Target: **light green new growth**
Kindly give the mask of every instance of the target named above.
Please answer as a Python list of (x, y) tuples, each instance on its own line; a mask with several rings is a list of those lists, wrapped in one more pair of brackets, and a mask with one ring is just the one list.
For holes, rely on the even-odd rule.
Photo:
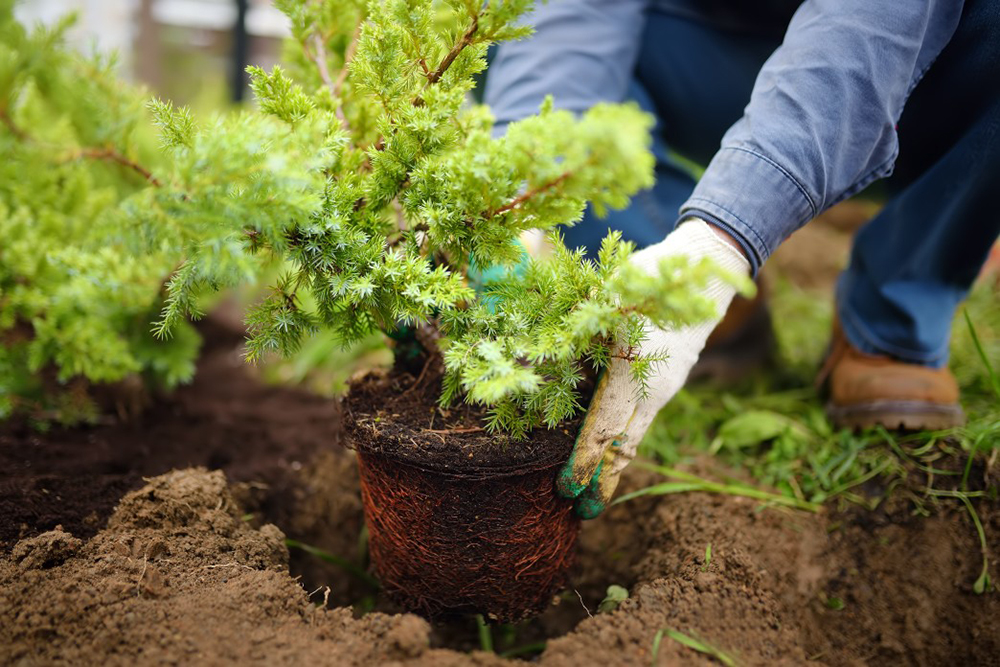
[[(172, 230), (156, 239), (187, 258), (172, 278), (158, 334), (165, 335), (187, 314), (197, 314), (200, 293), (247, 280), (261, 263), (279, 261), (285, 270), (268, 297), (249, 314), (248, 359), (295, 351), (307, 335), (323, 330), (348, 345), (378, 330), (391, 333), (430, 325), (439, 329), (445, 369), (443, 403), (459, 398), (492, 406), (487, 426), (521, 436), (536, 425), (554, 426), (580, 410), (579, 386), (585, 363), (601, 369), (615, 353), (630, 360), (640, 382), (669, 351), (637, 355), (646, 316), (659, 324), (682, 324), (710, 317), (712, 305), (696, 294), (714, 272), (708, 265), (688, 266), (676, 259), (652, 277), (625, 263), (632, 248), (615, 234), (606, 239), (595, 263), (564, 247), (555, 228), (578, 222), (588, 202), (598, 211), (625, 206), (633, 193), (652, 184), (653, 159), (648, 150), (650, 119), (633, 105), (600, 105), (579, 117), (545, 103), (537, 116), (509, 125), (503, 138), (494, 138), (490, 112), (466, 101), (490, 43), (529, 34), (515, 22), (530, 8), (530, 1), (392, 0), (368, 2), (283, 0), (277, 4), (291, 18), (293, 38), (286, 55), (287, 69), (248, 68), (260, 110), (204, 122), (159, 101), (150, 105), (173, 164), (161, 188), (148, 192), (150, 206), (134, 210), (140, 227)], [(554, 252), (548, 259), (527, 259), (517, 238), (528, 229), (549, 230)], [(467, 277), (471, 268), (507, 267), (506, 275), (477, 294)]]
[(13, 19), (13, 0), (0, 0), (0, 291), (0, 420), (17, 412), (41, 421), (73, 421), (92, 416), (94, 406), (88, 397), (87, 384), (114, 382), (140, 373), (149, 381), (171, 386), (192, 376), (199, 338), (188, 324), (180, 328), (171, 342), (157, 342), (148, 329), (162, 305), (161, 288), (179, 259), (154, 242), (139, 254), (132, 230), (122, 225), (133, 197), (159, 182), (141, 163), (137, 129), (143, 118), (143, 95), (115, 80), (111, 59), (78, 56), (63, 45), (62, 36), (73, 20), (67, 19), (55, 27), (26, 29)]

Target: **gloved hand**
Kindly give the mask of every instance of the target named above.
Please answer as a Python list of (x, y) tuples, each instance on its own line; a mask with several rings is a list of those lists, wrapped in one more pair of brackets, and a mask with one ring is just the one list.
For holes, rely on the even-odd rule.
[[(716, 317), (696, 325), (675, 330), (662, 330), (647, 320), (645, 350), (664, 350), (669, 359), (658, 364), (649, 380), (647, 398), (641, 399), (638, 385), (631, 375), (628, 361), (614, 356), (600, 378), (570, 459), (557, 476), (557, 490), (565, 497), (577, 499), (576, 512), (587, 520), (598, 516), (609, 503), (618, 484), (621, 473), (634, 457), (638, 445), (657, 413), (683, 386), (707, 339), (724, 314), (736, 292), (736, 287), (714, 277), (703, 292), (716, 303)], [(691, 217), (676, 228), (665, 240), (635, 253), (630, 261), (652, 273), (658, 271), (662, 258), (683, 254), (695, 262), (707, 256), (721, 268), (735, 274), (749, 275), (750, 266), (745, 256), (703, 220)]]

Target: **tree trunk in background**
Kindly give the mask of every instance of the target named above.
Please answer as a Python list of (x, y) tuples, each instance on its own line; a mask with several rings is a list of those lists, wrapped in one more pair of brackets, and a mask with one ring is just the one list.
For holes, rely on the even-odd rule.
[(231, 88), (231, 99), (236, 103), (243, 102), (248, 83), (248, 76), (245, 70), (248, 64), (249, 50), (249, 38), (247, 30), (247, 17), (249, 9), (249, 0), (235, 0), (237, 11), (236, 19), (233, 27), (232, 56), (230, 84)]
[(153, 90), (160, 90), (162, 83), (162, 73), (163, 51), (158, 27), (153, 17), (153, 5), (155, 0), (140, 0), (140, 5), (136, 15), (136, 39), (134, 45), (134, 68), (136, 79), (146, 84)]

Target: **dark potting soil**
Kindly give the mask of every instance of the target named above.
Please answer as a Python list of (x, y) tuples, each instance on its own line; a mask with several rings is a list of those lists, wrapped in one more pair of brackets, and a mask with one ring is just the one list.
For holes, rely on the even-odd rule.
[(480, 472), (487, 478), (508, 471), (522, 472), (528, 469), (538, 469), (567, 461), (579, 426), (579, 419), (567, 422), (555, 429), (536, 429), (520, 440), (503, 433), (491, 433), (484, 428), (485, 408), (459, 401), (446, 408), (439, 407), (440, 379), (431, 372), (416, 375), (394, 370), (390, 372), (372, 372), (352, 383), (344, 402), (345, 424), (351, 435), (352, 445), (361, 451), (377, 454), (421, 468), (443, 472), (453, 471), (467, 477)]

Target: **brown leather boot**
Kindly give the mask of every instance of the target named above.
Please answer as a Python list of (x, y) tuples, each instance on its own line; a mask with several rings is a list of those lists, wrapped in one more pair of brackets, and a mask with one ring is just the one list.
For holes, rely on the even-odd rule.
[(825, 387), (828, 394), (827, 415), (838, 428), (865, 428), (880, 425), (891, 430), (936, 430), (959, 426), (965, 423), (965, 416), (959, 404), (959, 392), (956, 380), (947, 368), (936, 369), (903, 362), (888, 357), (865, 354), (852, 346), (842, 331), (839, 321), (835, 321), (830, 349), (816, 383)]

